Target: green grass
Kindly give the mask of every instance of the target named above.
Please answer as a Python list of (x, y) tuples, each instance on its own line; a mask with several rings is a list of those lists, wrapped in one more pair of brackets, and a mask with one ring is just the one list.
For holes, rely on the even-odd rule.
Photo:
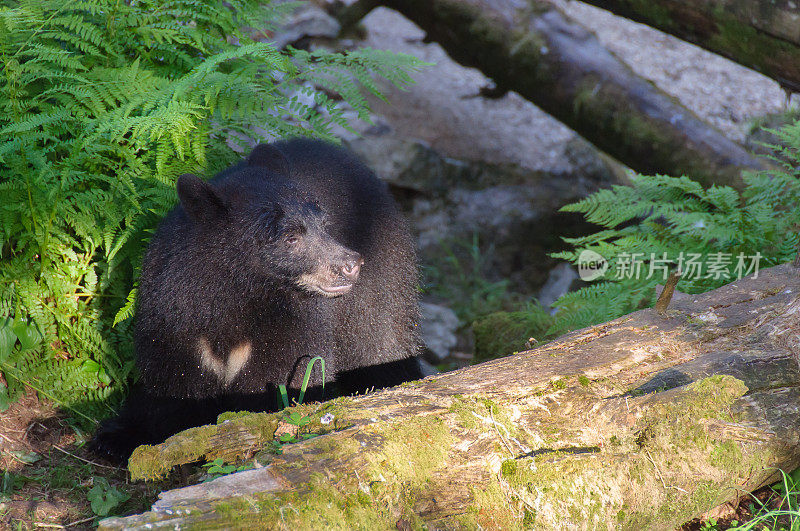
[(800, 531), (800, 526), (800, 468), (790, 474), (780, 471), (782, 480), (771, 486), (773, 493), (764, 503), (756, 498), (750, 505), (754, 517), (747, 522), (731, 528), (740, 531), (761, 530), (782, 531)]

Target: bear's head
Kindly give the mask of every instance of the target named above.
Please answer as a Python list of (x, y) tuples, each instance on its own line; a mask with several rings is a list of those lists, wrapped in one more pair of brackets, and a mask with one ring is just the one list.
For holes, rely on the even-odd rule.
[(337, 297), (350, 291), (357, 280), (364, 261), (359, 253), (337, 242), (329, 233), (328, 216), (314, 199), (295, 185), (289, 177), (290, 165), (285, 156), (274, 146), (262, 144), (256, 147), (244, 163), (221, 179), (208, 183), (189, 173), (178, 177), (177, 188), (181, 205), (191, 226), (191, 237), (195, 248), (201, 248), (208, 260), (227, 268), (232, 274), (251, 279), (256, 286), (262, 282), (273, 287), (297, 289), (327, 297)]

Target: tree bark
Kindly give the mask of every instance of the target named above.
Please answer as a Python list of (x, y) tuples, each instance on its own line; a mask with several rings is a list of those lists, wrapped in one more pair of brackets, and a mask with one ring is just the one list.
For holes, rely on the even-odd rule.
[(551, 5), (540, 0), (521, 2), (509, 0), (383, 0), (379, 3), (399, 11), (426, 31), (428, 40), (437, 41), (458, 63), (479, 69), (494, 80), (499, 88), (515, 91), (570, 127), (599, 148), (637, 171), (648, 174), (688, 175), (706, 184), (729, 184), (741, 188), (741, 169), (763, 168), (765, 164), (699, 118), (671, 97), (638, 75), (603, 46), (591, 32), (569, 19)]
[(771, 0), (706, 0), (702, 1), (682, 0), (663, 0), (648, 2), (637, 0), (582, 0), (622, 16), (640, 22), (674, 35), (764, 74), (779, 82), (783, 87), (794, 92), (800, 92), (800, 3), (784, 0), (777, 1)]
[(670, 529), (774, 480), (778, 469), (789, 471), (800, 465), (800, 270), (787, 263), (703, 295), (676, 296), (664, 315), (649, 309), (567, 335), (535, 350), (363, 396), (294, 408), (311, 422), (299, 428), (287, 423), (288, 413), (231, 415), (217, 425), (188, 430), (155, 447), (139, 447), (129, 463), (133, 477), (158, 477), (175, 464), (223, 456), (249, 456), (284, 428), (325, 435), (283, 447), (264, 467), (163, 494), (150, 513), (101, 521), (101, 529), (141, 529), (153, 524), (219, 528), (248, 525), (259, 528), (413, 528), (428, 524), (431, 528)]

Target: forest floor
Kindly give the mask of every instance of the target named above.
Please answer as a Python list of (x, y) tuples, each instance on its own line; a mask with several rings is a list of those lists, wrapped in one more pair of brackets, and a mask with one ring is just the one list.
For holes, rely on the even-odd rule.
[[(438, 45), (423, 42), (421, 32), (397, 14), (378, 9), (366, 21), (371, 47), (407, 52), (438, 64), (421, 73), (417, 84), (408, 91), (389, 91), (391, 104), (381, 107), (399, 131), (421, 138), (449, 156), (515, 163), (534, 169), (558, 169), (567, 164), (562, 154), (564, 145), (574, 133), (514, 93), (499, 100), (486, 100), (474, 97), (489, 81), (477, 71), (463, 68), (450, 61)], [(161, 491), (184, 484), (179, 479), (158, 483), (130, 482), (127, 471), (99, 460), (83, 447), (89, 435), (80, 432), (58, 408), (31, 391), (0, 414), (0, 529), (92, 529), (103, 516), (137, 513), (147, 510)], [(568, 13), (597, 33), (601, 41), (635, 69), (735, 140), (742, 141), (752, 120), (764, 114), (785, 111), (787, 99), (776, 83), (714, 55), (643, 26), (620, 19), (579, 2), (555, 0)], [(779, 509), (783, 496), (768, 486), (751, 495), (744, 496), (735, 506), (723, 507), (682, 527), (684, 531), (727, 529), (734, 520), (741, 523), (751, 520), (762, 508)], [(781, 529), (781, 523), (768, 525), (767, 529)]]
[(0, 415), (0, 529), (20, 530), (37, 529), (94, 529), (99, 519), (107, 515), (136, 513), (148, 510), (160, 491), (177, 486), (169, 482), (156, 483), (129, 482), (127, 470), (99, 460), (84, 448), (85, 436), (76, 429), (68, 416), (63, 414), (51, 402), (38, 399), (35, 392), (31, 391)]
[[(185, 485), (186, 480), (173, 478), (162, 482), (130, 482), (127, 470), (102, 461), (84, 449), (85, 435), (75, 428), (71, 420), (48, 401), (38, 399), (35, 392), (31, 391), (5, 411), (0, 418), (0, 530), (64, 529), (78, 530), (95, 528), (99, 520), (106, 516), (134, 514), (148, 510), (160, 491)], [(764, 512), (781, 508), (782, 497), (773, 487), (765, 487), (753, 494), (744, 496), (737, 504), (719, 507), (702, 520), (698, 519), (684, 525), (680, 531), (709, 531), (727, 529), (734, 523), (741, 524)], [(766, 529), (789, 529), (789, 522), (766, 523)]]

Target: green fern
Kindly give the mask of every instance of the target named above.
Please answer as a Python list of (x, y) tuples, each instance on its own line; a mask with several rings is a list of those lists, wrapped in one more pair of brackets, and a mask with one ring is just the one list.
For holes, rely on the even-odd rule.
[[(698, 255), (698, 261), (706, 263), (730, 254), (732, 262), (726, 269), (729, 276), (693, 275), (684, 266), (684, 276), (677, 286), (679, 290), (689, 293), (700, 293), (720, 286), (736, 278), (737, 256), (752, 257), (759, 253), (759, 269), (790, 261), (798, 251), (800, 238), (800, 122), (775, 132), (783, 146), (772, 146), (780, 154), (772, 161), (781, 169), (745, 175), (746, 188), (741, 193), (729, 187), (715, 186), (706, 189), (687, 177), (635, 176), (631, 186), (615, 186), (609, 190), (602, 190), (576, 203), (566, 206), (561, 210), (582, 213), (588, 221), (601, 225), (605, 229), (585, 237), (565, 239), (574, 249), (552, 255), (577, 264), (581, 252), (588, 250), (598, 253), (608, 261), (610, 267), (603, 280), (561, 297), (556, 303), (559, 310), (551, 332), (557, 333), (606, 321), (653, 304), (655, 300), (655, 285), (665, 281), (664, 269), (654, 269), (655, 274), (648, 278), (650, 265), (679, 264), (692, 253)], [(641, 252), (644, 273), (638, 278), (614, 278), (624, 259)], [(748, 258), (744, 265), (752, 265), (753, 260)]]
[[(252, 41), (240, 27), (270, 29), (290, 6), (247, 0), (145, 0), (122, 2), (115, 0), (0, 0), (0, 213), (0, 321), (27, 322), (43, 335), (36, 348), (26, 348), (17, 338), (0, 364), (2, 403), (28, 385), (70, 407), (105, 400), (132, 377), (131, 317), (135, 299), (133, 287), (143, 250), (159, 218), (175, 204), (174, 179), (182, 173), (214, 174), (238, 158), (227, 142), (251, 143), (285, 136), (312, 135), (334, 140), (333, 126), (349, 128), (342, 109), (351, 107), (361, 119), (369, 119), (365, 91), (381, 96), (372, 75), (379, 75), (402, 87), (411, 83), (410, 74), (423, 64), (412, 57), (371, 50), (341, 53), (276, 49), (272, 44)], [(338, 99), (311, 88), (316, 85)]]

